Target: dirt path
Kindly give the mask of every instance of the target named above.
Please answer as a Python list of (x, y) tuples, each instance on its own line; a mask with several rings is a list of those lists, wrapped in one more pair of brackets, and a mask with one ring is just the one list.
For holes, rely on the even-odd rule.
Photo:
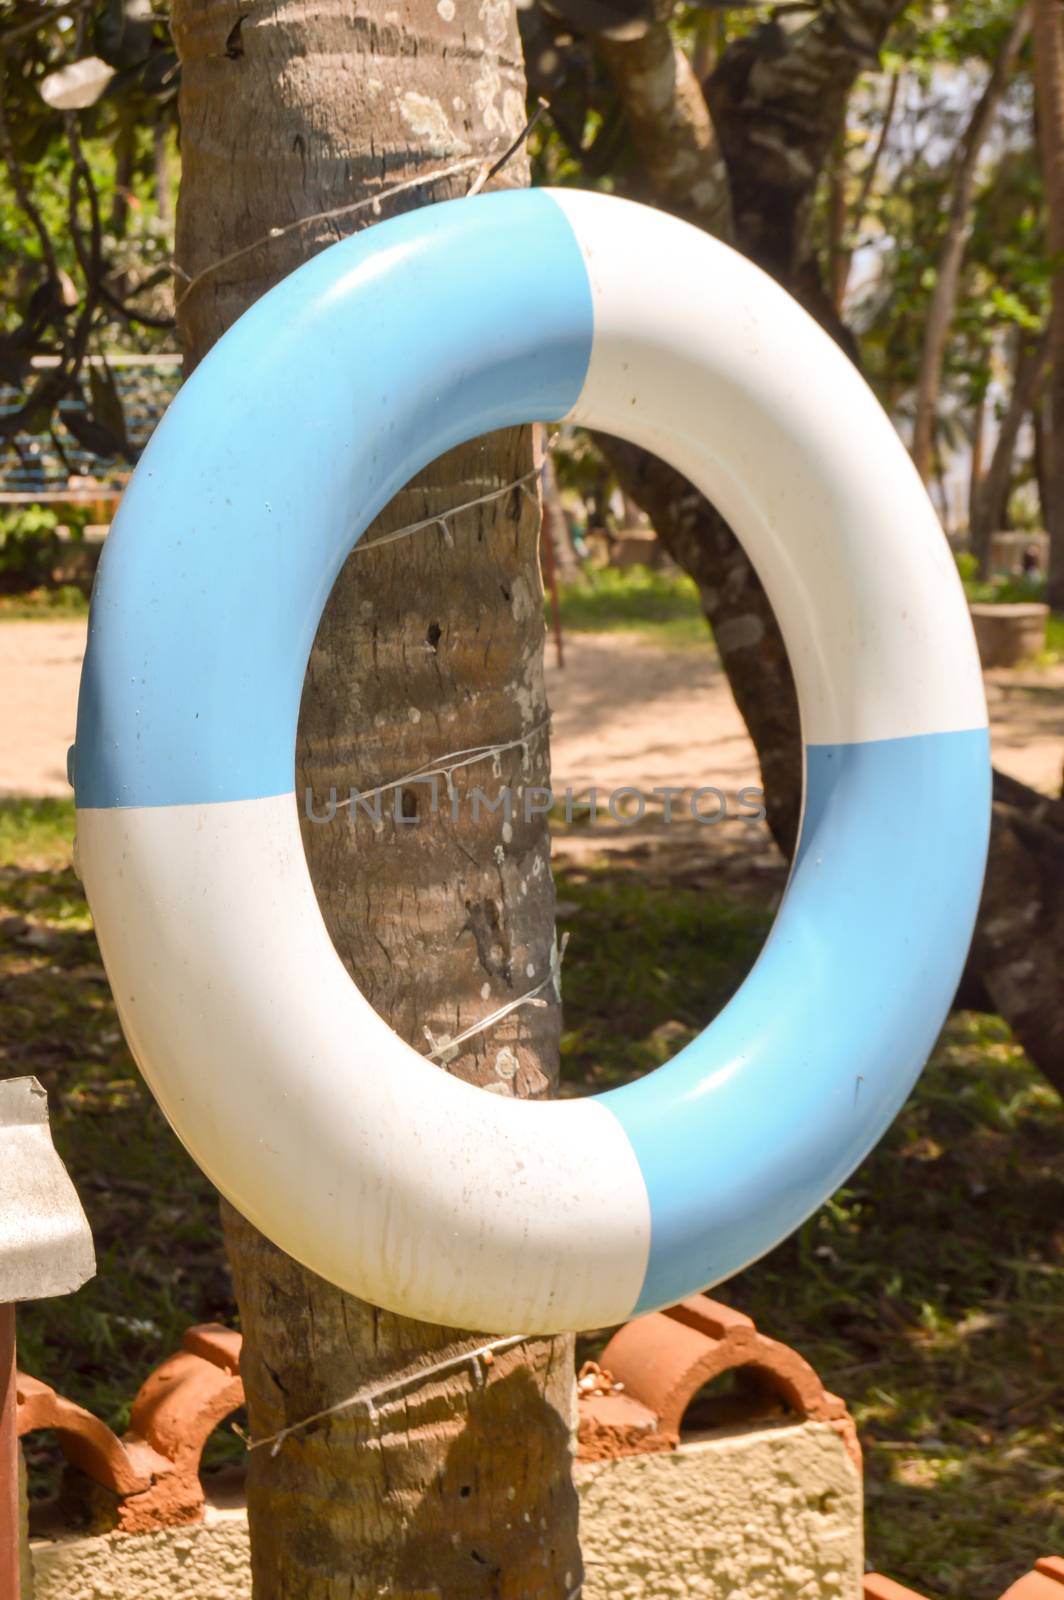
[(0, 623), (0, 772), (0, 793), (39, 796), (61, 796), (70, 794), (66, 779), (66, 753), (74, 738), (77, 689), (87, 627), (80, 621), (23, 621)]
[[(570, 635), (566, 640), (566, 670), (555, 667), (553, 646), (548, 644), (548, 687), (553, 713), (553, 767), (556, 793), (567, 787), (608, 789), (629, 785), (646, 792), (657, 786), (715, 786), (730, 796), (760, 781), (754, 752), (713, 651), (665, 651), (632, 635)], [(85, 636), (84, 622), (0, 622), (0, 794), (66, 795), (66, 750), (73, 740), (77, 687)], [(1041, 671), (988, 673), (987, 684), (996, 761), (1006, 772), (1046, 792), (1059, 792), (1064, 751), (1064, 666)]]
[(556, 795), (567, 784), (578, 790), (594, 785), (605, 791), (629, 785), (646, 793), (662, 785), (690, 789), (713, 785), (731, 797), (745, 785), (758, 785), (759, 774), (754, 750), (714, 651), (666, 651), (632, 635), (614, 634), (573, 634), (565, 640), (566, 667), (557, 669), (553, 644), (547, 644), (547, 689), (552, 711), (552, 771)]

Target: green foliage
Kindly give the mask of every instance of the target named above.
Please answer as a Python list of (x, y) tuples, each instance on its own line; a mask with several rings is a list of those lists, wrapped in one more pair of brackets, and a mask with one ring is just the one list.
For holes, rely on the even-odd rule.
[[(1016, 14), (1014, 0), (985, 0), (948, 6), (929, 3), (911, 7), (893, 33), (883, 69), (901, 74), (897, 113), (863, 216), (846, 224), (867, 249), (861, 288), (849, 310), (857, 326), (864, 365), (889, 411), (904, 418), (909, 413), (953, 187), (960, 140), (982, 86)], [(1041, 172), (1035, 142), (1029, 62), (1024, 58), (1000, 109), (982, 156), (958, 303), (946, 355), (940, 433), (945, 446), (965, 446), (969, 409), (982, 400), (1016, 333), (1035, 335), (1045, 323), (1053, 262), (1046, 250)], [(847, 150), (861, 150), (863, 163), (881, 125), (882, 77), (872, 74), (851, 98)], [(859, 189), (861, 166), (848, 155), (848, 196), (852, 204)]]
[(844, 1187), (795, 1237), (727, 1287), (724, 1296), (809, 1357), (830, 1388), (846, 1397), (859, 1425), (865, 1460), (866, 1532), (869, 1561), (895, 1578), (947, 1600), (993, 1600), (1043, 1552), (1064, 1542), (1064, 1418), (1053, 1399), (1064, 1379), (1064, 1345), (1059, 1336), (1064, 1300), (1064, 1250), (1058, 1224), (1064, 1205), (1064, 1110), (1057, 1096), (1033, 1070), (999, 1019), (969, 1013), (952, 1019), (917, 1089), (886, 1139)]
[(969, 600), (984, 603), (1015, 603), (1044, 602), (1046, 594), (1045, 579), (1019, 575), (982, 581), (972, 580), (964, 585)]
[[(0, 380), (16, 389), (18, 400), (0, 420), (0, 437), (48, 430), (62, 401), (79, 390), (86, 356), (118, 345), (144, 351), (158, 345), (168, 332), (172, 193), (159, 194), (158, 153), (173, 145), (176, 116), (177, 62), (162, 6), (154, 13), (119, 0), (88, 0), (73, 11), (41, 6), (38, 0), (9, 0), (0, 27), (0, 70), (4, 111), (0, 123)], [(88, 412), (74, 411), (63, 419), (85, 447), (105, 455), (133, 456), (107, 367), (93, 366), (87, 384)], [(101, 91), (93, 103), (68, 110), (50, 101), (58, 75), (94, 62), (102, 63)], [(45, 371), (33, 363), (41, 356), (53, 362)]]
[(0, 580), (4, 577), (41, 581), (54, 561), (58, 545), (56, 534), (58, 518), (55, 512), (47, 507), (32, 505), (0, 514)]
[(1019, 603), (1044, 602), (1046, 597), (1046, 581), (1044, 577), (1021, 575), (996, 576), (986, 581), (979, 576), (979, 563), (976, 557), (969, 552), (960, 552), (956, 558), (957, 566), (967, 598), (974, 603)]
[[(851, 96), (846, 131), (830, 160), (817, 194), (812, 231), (821, 257), (821, 277), (828, 283), (840, 256), (851, 261), (851, 293), (843, 312), (856, 334), (862, 364), (887, 409), (904, 425), (910, 414), (962, 135), (971, 111), (1014, 20), (1017, 0), (962, 0), (949, 5), (924, 0), (907, 8), (889, 36), (879, 69), (866, 74)], [(998, 378), (994, 399), (1010, 387), (1005, 368), (1019, 335), (1033, 336), (1044, 326), (1054, 262), (1046, 249), (1041, 173), (1034, 138), (1033, 95), (1028, 51), (1000, 108), (983, 154), (958, 304), (946, 352), (938, 437), (945, 449), (966, 449), (974, 408)], [(549, 97), (552, 109), (532, 140), (534, 182), (597, 187), (644, 197), (647, 189), (613, 85), (593, 47), (558, 9), (535, 5), (520, 12), (532, 92)], [(675, 39), (704, 81), (729, 48), (756, 29), (763, 48), (770, 50), (778, 19), (759, 8), (679, 6), (671, 22)], [(892, 107), (884, 147), (873, 173), (873, 161), (889, 102)], [(793, 20), (796, 30), (813, 25), (811, 15)]]
[(85, 592), (75, 585), (64, 584), (57, 587), (50, 585), (29, 589), (19, 589), (13, 594), (0, 594), (0, 622), (73, 619), (86, 617), (90, 600)]
[(63, 505), (56, 507), (31, 504), (0, 512), (0, 619), (46, 615), (82, 613), (88, 602), (73, 585), (51, 588), (52, 571), (61, 555), (60, 532), (76, 543), (82, 540), (85, 528), (93, 516), (93, 507), (84, 505)]
[(944, 64), (963, 66), (974, 60), (987, 62), (1000, 50), (1016, 9), (1013, 0), (953, 0), (946, 6), (931, 0), (924, 0), (921, 4), (910, 7), (892, 42), (893, 48), (929, 70)]
[[(70, 863), (75, 817), (73, 799), (6, 799), (0, 802), (0, 867), (46, 868), (65, 867)], [(7, 879), (5, 884), (18, 880)]]
[[(222, 1249), (215, 1193), (173, 1136), (136, 1072), (120, 1031), (80, 883), (71, 868), (74, 805), (70, 800), (0, 801), (0, 980), (3, 989), (0, 1072), (37, 1074), (48, 1090), (56, 1148), (70, 1168), (93, 1229), (99, 1267), (96, 1277), (73, 1297), (38, 1303), (20, 1313), (21, 1363), (88, 1405), (119, 1431), (128, 1423), (128, 1406), (143, 1376), (176, 1347), (190, 1321), (235, 1317)], [(32, 1484), (37, 1493), (54, 1487), (54, 1461), (46, 1436), (34, 1437), (27, 1450)], [(228, 1434), (229, 1454), (242, 1453)]]
[(672, 648), (705, 647), (711, 637), (694, 582), (685, 575), (660, 573), (639, 565), (622, 569), (589, 569), (584, 582), (561, 587), (561, 616), (564, 629), (576, 632), (635, 632), (648, 640)]
[(771, 920), (761, 905), (678, 887), (666, 894), (634, 882), (592, 874), (583, 882), (574, 876), (559, 882), (559, 924), (572, 935), (572, 953), (564, 968), (565, 1029), (561, 1044), (563, 1081), (582, 1092), (612, 1088), (659, 1066), (700, 1030), (708, 1016), (721, 1008), (758, 955)]
[(1046, 649), (1050, 665), (1064, 660), (1064, 616), (1056, 613), (1051, 613), (1047, 622)]

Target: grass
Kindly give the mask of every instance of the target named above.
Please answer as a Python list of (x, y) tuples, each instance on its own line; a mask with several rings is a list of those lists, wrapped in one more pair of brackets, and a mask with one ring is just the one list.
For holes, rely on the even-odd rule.
[[(14, 799), (0, 801), (0, 867), (17, 867), (23, 869), (69, 866), (74, 828), (74, 802), (72, 798)], [(8, 876), (17, 883), (19, 876), (17, 872)]]
[[(800, 1348), (855, 1413), (865, 1450), (868, 1554), (873, 1565), (941, 1600), (993, 1600), (1038, 1556), (1064, 1546), (1064, 1109), (996, 1018), (962, 1013), (951, 1021), (917, 1090), (885, 1140), (846, 1185), (792, 1239), (718, 1292), (754, 1316), (763, 1330)], [(36, 1072), (50, 1092), (55, 1140), (77, 1183), (93, 1227), (101, 1270), (72, 1298), (28, 1306), (19, 1314), (22, 1364), (121, 1428), (141, 1377), (175, 1347), (190, 1320), (236, 1320), (211, 1189), (173, 1138), (136, 1074), (117, 1026), (81, 889), (70, 867), (71, 807), (57, 801), (0, 805), (0, 956), (4, 1072)], [(625, 1082), (666, 1058), (714, 1013), (746, 974), (770, 922), (769, 912), (755, 901), (677, 888), (652, 889), (626, 878), (585, 870), (559, 877), (560, 921), (572, 937), (564, 972), (566, 1008), (562, 1066), (568, 1094)], [(31, 1464), (39, 1488), (48, 1482), (47, 1457), (34, 1440)]]
[[(586, 582), (561, 587), (562, 624), (568, 631), (585, 632), (633, 631), (669, 648), (686, 648), (707, 643), (708, 626), (703, 615), (694, 583), (684, 575), (667, 575), (639, 566), (633, 568), (589, 570)], [(0, 621), (75, 619), (87, 616), (89, 600), (79, 588), (68, 584), (59, 588), (43, 587), (16, 594), (0, 594)]]
[(45, 620), (67, 620), (88, 617), (88, 597), (75, 585), (65, 585), (57, 588), (43, 587), (21, 593), (0, 595), (0, 621)]
[[(705, 647), (711, 637), (694, 582), (685, 575), (660, 573), (638, 565), (632, 568), (591, 570), (583, 583), (562, 586), (560, 596), (563, 627), (570, 632), (632, 632), (661, 647), (677, 650)], [(57, 589), (43, 588), (16, 595), (0, 595), (0, 621), (77, 619), (87, 616), (88, 600), (79, 588), (70, 585)], [(1054, 613), (1048, 619), (1046, 648), (1039, 659), (1041, 665), (1054, 665), (1064, 659), (1064, 615)], [(993, 586), (968, 584), (969, 598), (979, 598)]]
[[(859, 1425), (865, 1456), (867, 1554), (876, 1567), (926, 1593), (966, 1600), (995, 1598), (1039, 1556), (1064, 1546), (1064, 1108), (994, 1016), (954, 1015), (914, 1095), (882, 1144), (844, 1187), (791, 1240), (719, 1291), (723, 1299), (749, 1312), (762, 1329), (803, 1351), (831, 1389), (845, 1397)], [(687, 891), (651, 891), (595, 875), (559, 885), (574, 944), (565, 970), (566, 1030), (562, 1040), (563, 1073), (571, 1091), (615, 1086), (673, 1054), (730, 994), (755, 959), (770, 918), (754, 905)]]
[[(686, 575), (661, 573), (639, 565), (631, 568), (590, 570), (585, 582), (562, 586), (560, 595), (563, 629), (576, 633), (631, 632), (660, 647), (681, 651), (704, 646), (712, 639), (694, 582)], [(1036, 659), (1039, 666), (1053, 666), (1064, 661), (1064, 615), (1054, 613), (1048, 618), (1046, 646)], [(970, 599), (1003, 598), (1029, 598), (1028, 590), (1019, 579), (1012, 589), (971, 581), (965, 584)]]
[(1054, 663), (1064, 660), (1064, 615), (1057, 613), (1051, 613), (1047, 621), (1046, 653)]
[(1064, 1548), (1064, 1354), (1061, 1320), (1064, 1292), (1064, 1117), (1059, 1100), (1031, 1068), (998, 1019), (969, 1015), (953, 1018), (918, 1090), (880, 1148), (799, 1234), (728, 1288), (728, 1295), (776, 1335), (804, 1350), (832, 1389), (845, 1395), (859, 1426), (865, 1452), (868, 1547), (876, 1566), (928, 1593), (977, 1599), (998, 1595), (1041, 1554)]
[(562, 586), (560, 600), (563, 629), (573, 632), (633, 632), (658, 645), (672, 649), (704, 648), (711, 638), (694, 582), (685, 575), (659, 573), (641, 565), (622, 569), (590, 569), (584, 582)]
[(740, 975), (750, 968), (763, 943), (771, 918), (759, 907), (690, 890), (651, 890), (634, 881), (591, 875), (558, 876), (559, 927), (570, 934), (572, 947), (564, 968), (565, 1029), (561, 1041), (563, 1085), (575, 1092), (599, 1091), (619, 1085), (662, 1064), (693, 1037), (734, 992)]

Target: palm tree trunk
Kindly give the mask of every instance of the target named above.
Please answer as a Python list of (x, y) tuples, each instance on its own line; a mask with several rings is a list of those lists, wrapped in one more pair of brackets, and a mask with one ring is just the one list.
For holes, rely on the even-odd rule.
[(1030, 27), (1029, 0), (1022, 0), (1011, 28), (973, 112), (960, 143), (945, 230), (925, 325), (917, 383), (912, 449), (913, 460), (925, 484), (931, 480), (936, 417), (947, 341), (955, 310), (962, 266), (971, 226), (971, 213), (980, 156), (997, 110)]
[[(564, 1600), (581, 1582), (569, 1448), (573, 1385), (571, 1341), (529, 1340), (483, 1369), (427, 1375), (435, 1360), (481, 1342), (471, 1335), (411, 1322), (345, 1295), (296, 1265), (226, 1207), (226, 1234), (244, 1332), (243, 1368), (253, 1435), (266, 1436), (397, 1372), (413, 1374), (400, 1399), (369, 1420), (358, 1407), (290, 1437), (278, 1453), (251, 1454), (248, 1492), (256, 1600), (361, 1600), (373, 1596)], [(173, 26), (182, 60), (182, 174), (177, 253), (189, 287), (178, 314), (193, 363), (251, 302), (305, 258), (376, 215), (320, 216), (421, 173), (425, 185), (381, 206), (381, 215), (465, 191), (470, 176), (439, 182), (430, 174), (464, 156), (497, 157), (522, 127), (525, 89), (513, 10), (505, 0), (409, 0), (354, 11), (341, 0), (290, 0), (259, 10), (232, 0), (173, 0)], [(537, 511), (518, 490), (452, 520), (450, 542), (435, 529), (349, 559), (326, 608), (304, 686), (297, 757), (297, 793), (371, 789), (452, 751), (530, 738), (500, 757), (501, 767), (456, 772), (455, 788), (548, 781)], [(545, 821), (516, 819), (508, 840), (501, 815), (465, 804), (431, 815), (431, 790), (406, 786), (377, 834), (369, 817), (303, 828), (311, 874), (334, 945), (372, 1003), (411, 1045), (454, 1035), (548, 973), (553, 941), (553, 895)], [(522, 428), (475, 442), (446, 456), (402, 491), (365, 539), (511, 484), (532, 466), (531, 433)], [(548, 1007), (523, 1009), (458, 1050), (445, 1069), (501, 1094), (549, 1095), (556, 1079), (559, 1014), (552, 994)], [(501, 183), (525, 181), (521, 160), (506, 167)], [(304, 217), (305, 226), (269, 234)]]
[[(1034, 13), (1035, 60), (1038, 118), (1048, 218), (1049, 250), (1059, 263), (1064, 257), (1064, 13), (1059, 0), (1035, 0)], [(1043, 508), (1050, 539), (1048, 598), (1053, 609), (1064, 610), (1064, 267), (1058, 267), (1053, 280), (1050, 334), (1049, 430), (1044, 442), (1047, 472)]]

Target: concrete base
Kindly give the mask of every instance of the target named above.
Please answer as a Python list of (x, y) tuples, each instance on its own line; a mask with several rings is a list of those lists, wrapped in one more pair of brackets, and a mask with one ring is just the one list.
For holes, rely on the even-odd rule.
[[(684, 1442), (675, 1451), (579, 1464), (575, 1472), (581, 1500), (581, 1537), (586, 1568), (583, 1600), (824, 1600), (857, 1600), (863, 1572), (861, 1476), (840, 1434), (827, 1423), (807, 1423), (739, 1428)], [(246, 1511), (210, 1507), (203, 1523), (142, 1534), (114, 1534), (32, 1543), (35, 1600), (251, 1600)]]
[(252, 1591), (246, 1510), (207, 1510), (204, 1523), (141, 1534), (114, 1534), (32, 1542), (33, 1600), (251, 1600)]
[(973, 603), (970, 608), (979, 653), (983, 667), (1012, 667), (1032, 658), (1045, 648), (1049, 609), (1047, 605), (1035, 602), (1016, 603)]
[(579, 1465), (577, 1471), (581, 1500), (581, 1539), (586, 1571), (583, 1600), (810, 1600), (854, 1600), (860, 1593), (863, 1570), (862, 1488), (860, 1475), (840, 1435), (829, 1424), (809, 1422), (791, 1426), (749, 1427), (681, 1444), (676, 1451)]
[(665, 552), (653, 529), (634, 527), (620, 530), (609, 546), (609, 566), (616, 568), (626, 568), (637, 565), (643, 565), (653, 568), (661, 567), (665, 559)]

